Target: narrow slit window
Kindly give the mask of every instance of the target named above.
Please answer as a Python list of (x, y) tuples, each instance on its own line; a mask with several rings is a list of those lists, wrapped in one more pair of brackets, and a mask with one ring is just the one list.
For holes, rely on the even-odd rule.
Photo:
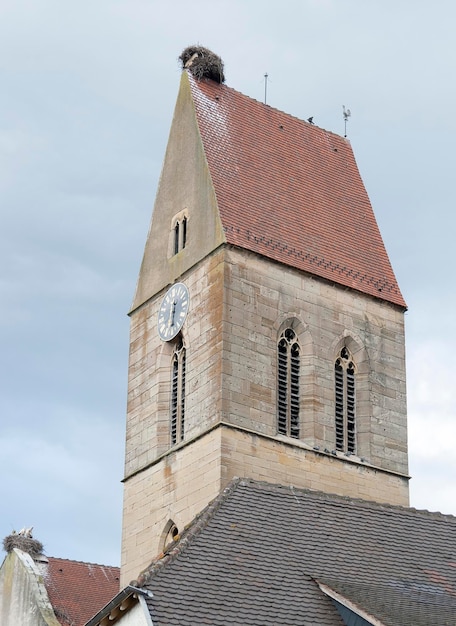
[(279, 339), (277, 351), (277, 432), (294, 438), (299, 438), (300, 398), (300, 347), (295, 333), (292, 329), (288, 328), (281, 335)]
[(176, 222), (174, 229), (174, 254), (177, 254), (179, 251), (179, 240), (180, 230), (180, 226), (179, 222)]
[(184, 439), (185, 427), (185, 387), (186, 365), (186, 352), (180, 337), (172, 357), (171, 376), (170, 420), (171, 446)]
[(182, 249), (184, 249), (186, 245), (187, 235), (187, 219), (185, 216), (182, 221)]
[(188, 216), (179, 217), (175, 216), (173, 219), (174, 226), (172, 226), (172, 238), (173, 236), (172, 254), (175, 255), (182, 251), (186, 247), (188, 239)]
[(352, 453), (356, 453), (356, 414), (355, 391), (355, 366), (349, 351), (345, 346), (341, 351), (335, 363), (335, 424), (336, 446), (336, 450)]

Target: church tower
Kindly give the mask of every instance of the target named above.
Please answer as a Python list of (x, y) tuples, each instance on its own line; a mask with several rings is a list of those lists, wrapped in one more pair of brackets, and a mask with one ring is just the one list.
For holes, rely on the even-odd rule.
[(408, 475), (405, 377), (404, 314), (406, 310), (348, 140), (249, 98), (223, 84), (221, 61), (202, 47), (183, 52), (184, 69), (132, 309), (128, 393), (122, 558), (122, 585), (127, 584), (236, 476), (408, 506)]

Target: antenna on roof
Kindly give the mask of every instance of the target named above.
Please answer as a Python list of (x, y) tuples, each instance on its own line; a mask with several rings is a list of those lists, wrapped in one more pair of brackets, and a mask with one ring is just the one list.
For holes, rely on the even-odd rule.
[(268, 74), (267, 71), (264, 75), (264, 81), (265, 85), (264, 92), (264, 102), (266, 105), (267, 101), (267, 86), (268, 78)]
[(346, 105), (343, 105), (343, 109), (344, 127), (344, 137), (347, 137), (347, 123), (348, 119), (351, 115), (351, 113), (350, 109), (346, 109), (345, 106)]

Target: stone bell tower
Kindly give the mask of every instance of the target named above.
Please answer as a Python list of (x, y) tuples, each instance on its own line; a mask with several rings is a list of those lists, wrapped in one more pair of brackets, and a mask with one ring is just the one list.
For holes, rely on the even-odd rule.
[(387, 255), (348, 140), (251, 99), (224, 85), (221, 60), (202, 47), (188, 48), (181, 57), (184, 69), (132, 309), (128, 394), (122, 560), (122, 585), (130, 581), (236, 476), (403, 505), (408, 505), (404, 332), (403, 315), (406, 308)]

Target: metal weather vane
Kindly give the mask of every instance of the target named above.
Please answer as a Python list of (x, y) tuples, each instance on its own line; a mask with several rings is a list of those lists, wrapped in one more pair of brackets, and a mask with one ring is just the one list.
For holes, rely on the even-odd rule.
[(351, 113), (350, 109), (346, 109), (345, 105), (343, 105), (343, 109), (344, 127), (344, 137), (347, 137), (347, 122), (349, 118), (350, 116), (351, 118)]

